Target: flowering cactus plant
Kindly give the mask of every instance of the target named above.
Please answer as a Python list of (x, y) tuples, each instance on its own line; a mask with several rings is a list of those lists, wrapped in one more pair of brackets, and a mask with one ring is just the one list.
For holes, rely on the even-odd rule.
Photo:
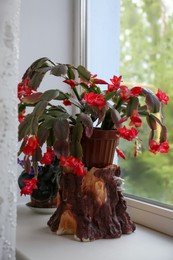
[[(24, 169), (24, 173), (29, 176), (25, 182), (21, 186), (21, 194), (31, 194), (37, 187), (37, 181), (40, 170), (43, 174), (45, 167), (59, 174), (62, 167), (66, 167), (75, 174), (81, 176), (85, 175), (84, 165), (82, 162), (82, 150), (80, 141), (84, 130), (87, 137), (92, 137), (93, 125), (106, 130), (114, 129), (118, 138), (122, 138), (128, 141), (143, 142), (139, 136), (139, 130), (145, 118), (151, 131), (149, 137), (148, 150), (153, 153), (167, 153), (169, 149), (167, 133), (167, 129), (163, 122), (161, 114), (162, 104), (168, 104), (169, 97), (159, 89), (155, 95), (151, 90), (139, 86), (135, 86), (131, 88), (123, 84), (122, 76), (114, 76), (108, 81), (103, 80), (92, 74), (84, 67), (80, 65), (76, 67), (72, 65), (56, 63), (47, 58), (42, 58), (35, 61), (27, 70), (24, 74), (22, 80), (18, 85), (18, 97), (20, 101), (18, 107), (19, 123), (19, 141), (21, 144), (18, 155), (23, 156), (21, 163)], [(69, 86), (69, 93), (64, 92), (62, 87), (53, 89), (49, 89), (44, 92), (37, 91), (46, 73), (49, 73), (54, 76), (62, 78), (62, 82)], [(72, 114), (65, 108), (71, 106), (76, 107), (76, 113)], [(116, 151), (118, 155), (125, 159), (125, 155), (117, 146)], [(104, 91), (99, 85), (105, 86)], [(51, 169), (55, 165), (56, 169)]]

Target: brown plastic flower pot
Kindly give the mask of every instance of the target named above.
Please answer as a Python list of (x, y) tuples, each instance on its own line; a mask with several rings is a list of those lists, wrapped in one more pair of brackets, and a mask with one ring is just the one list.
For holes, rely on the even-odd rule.
[(99, 128), (94, 128), (93, 134), (92, 134), (91, 138), (87, 138), (84, 133), (84, 135), (81, 142), (83, 150), (83, 162), (89, 169), (93, 167), (102, 168), (112, 164), (114, 156), (116, 146), (118, 145), (118, 139), (116, 135), (116, 131), (114, 130), (103, 130)]

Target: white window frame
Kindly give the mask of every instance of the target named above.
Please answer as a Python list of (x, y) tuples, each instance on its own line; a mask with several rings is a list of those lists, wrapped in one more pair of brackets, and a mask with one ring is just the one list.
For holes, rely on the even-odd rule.
[[(150, 201), (143, 201), (132, 197), (131, 195), (125, 194), (125, 198), (127, 203), (128, 211), (132, 219), (135, 223), (143, 225), (149, 228), (153, 229), (171, 236), (173, 236), (173, 209), (164, 207), (160, 205), (156, 205)], [(75, 33), (76, 39), (76, 44), (75, 61), (87, 67), (87, 9), (87, 0), (77, 0), (75, 4), (76, 4), (75, 9), (79, 11), (75, 22), (76, 34)], [(94, 1), (99, 1), (97, 0), (91, 0)]]

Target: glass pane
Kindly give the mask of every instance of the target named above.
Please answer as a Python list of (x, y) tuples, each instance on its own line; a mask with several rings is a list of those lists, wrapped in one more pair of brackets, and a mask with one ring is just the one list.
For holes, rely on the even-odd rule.
[[(172, 98), (173, 94), (173, 0), (121, 0), (120, 17), (120, 75), (123, 75), (123, 82), (129, 86), (140, 85), (144, 85), (151, 88), (156, 93), (159, 87), (170, 97), (168, 105), (164, 107), (164, 113), (166, 116), (166, 124), (168, 128), (170, 146), (172, 146), (173, 140), (172, 122), (173, 100)], [(131, 142), (127, 143), (121, 142), (121, 149), (125, 151), (127, 158), (126, 162), (120, 159), (119, 163), (122, 169), (123, 178), (125, 179), (125, 191), (131, 194), (168, 204), (173, 206), (173, 152), (171, 148), (168, 154), (153, 154), (147, 151), (143, 151), (136, 159), (133, 154), (133, 146)], [(147, 142), (148, 129), (144, 123), (141, 137), (144, 141), (144, 145), (147, 149)]]

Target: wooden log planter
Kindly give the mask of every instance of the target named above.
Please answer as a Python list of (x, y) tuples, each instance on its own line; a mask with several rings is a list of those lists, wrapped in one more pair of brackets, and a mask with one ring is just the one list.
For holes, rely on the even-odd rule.
[(98, 239), (118, 238), (123, 234), (130, 234), (135, 230), (135, 226), (126, 211), (126, 202), (122, 193), (122, 180), (120, 177), (120, 168), (116, 165), (111, 165), (104, 168), (96, 168), (94, 167), (87, 171), (84, 177), (77, 176), (72, 173), (63, 173), (60, 186), (58, 207), (54, 214), (49, 218), (48, 225), (51, 230), (59, 235), (66, 234), (73, 234), (75, 238), (80, 241), (92, 241)]

